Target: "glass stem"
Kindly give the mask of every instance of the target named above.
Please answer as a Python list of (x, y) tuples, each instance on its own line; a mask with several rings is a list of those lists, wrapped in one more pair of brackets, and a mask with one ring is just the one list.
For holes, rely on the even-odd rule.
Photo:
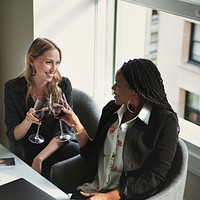
[(63, 131), (62, 122), (59, 118), (60, 129), (61, 133), (61, 136), (63, 136)]
[(35, 137), (37, 139), (38, 139), (40, 127), (40, 125), (38, 125), (37, 130)]

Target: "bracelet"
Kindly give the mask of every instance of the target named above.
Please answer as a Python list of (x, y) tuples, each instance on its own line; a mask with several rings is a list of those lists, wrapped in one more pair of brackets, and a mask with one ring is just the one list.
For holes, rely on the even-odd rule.
[(90, 138), (86, 131), (83, 130), (86, 130), (84, 129), (86, 128), (82, 128), (82, 129), (74, 133), (75, 136), (77, 136), (82, 133), (84, 132), (82, 131), (84, 131), (85, 135), (86, 134), (90, 141), (91, 140), (93, 139), (91, 138)]

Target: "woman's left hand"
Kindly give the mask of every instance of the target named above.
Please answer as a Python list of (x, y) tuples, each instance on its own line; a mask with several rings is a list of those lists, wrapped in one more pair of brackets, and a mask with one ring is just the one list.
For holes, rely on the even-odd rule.
[(118, 192), (118, 190), (114, 190), (106, 193), (95, 193), (89, 194), (91, 193), (85, 193), (81, 191), (82, 192), (80, 192), (83, 196), (88, 197), (89, 200), (120, 200), (119, 190)]
[(63, 107), (62, 109), (63, 111), (66, 115), (59, 117), (55, 117), (62, 120), (66, 123), (72, 128), (73, 128), (75, 132), (77, 132), (82, 129), (83, 129), (83, 126), (80, 121), (78, 117), (73, 111), (71, 108), (67, 108)]

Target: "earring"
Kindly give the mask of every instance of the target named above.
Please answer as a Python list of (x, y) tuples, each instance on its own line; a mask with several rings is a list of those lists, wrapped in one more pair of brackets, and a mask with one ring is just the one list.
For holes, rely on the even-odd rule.
[(34, 76), (36, 75), (36, 71), (35, 66), (31, 66), (31, 75)]
[(130, 102), (133, 97), (129, 99), (129, 102), (128, 100), (126, 107), (127, 105), (127, 110), (131, 113), (136, 113), (136, 112), (131, 110), (130, 107)]

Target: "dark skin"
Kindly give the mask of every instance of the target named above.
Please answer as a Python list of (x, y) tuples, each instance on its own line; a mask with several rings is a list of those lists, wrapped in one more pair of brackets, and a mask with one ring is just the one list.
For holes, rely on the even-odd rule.
[(124, 113), (122, 121), (122, 123), (126, 122), (136, 117), (142, 108), (144, 104), (144, 100), (139, 93), (134, 90), (130, 87), (128, 83), (125, 79), (121, 71), (118, 71), (116, 75), (116, 82), (112, 87), (116, 105), (120, 105), (124, 104), (127, 105), (129, 101), (130, 105), (131, 106), (129, 106), (132, 112), (131, 112), (128, 110)]
[[(142, 108), (144, 104), (144, 100), (139, 93), (134, 90), (130, 87), (128, 83), (125, 79), (121, 71), (119, 70), (116, 74), (116, 83), (112, 86), (115, 102), (118, 105), (127, 105), (129, 102), (129, 108), (132, 110), (127, 110), (124, 114), (123, 116), (122, 123), (124, 123), (136, 117)], [(71, 127), (75, 130), (73, 131), (80, 133), (76, 136), (79, 143), (80, 147), (83, 147), (85, 145), (89, 138), (87, 133), (80, 121), (72, 109), (61, 108), (67, 114), (59, 118), (61, 119)], [(120, 198), (120, 194), (118, 189), (115, 189), (111, 191), (106, 193), (93, 193), (93, 194), (81, 192), (82, 195), (88, 197), (89, 200), (119, 200)]]

